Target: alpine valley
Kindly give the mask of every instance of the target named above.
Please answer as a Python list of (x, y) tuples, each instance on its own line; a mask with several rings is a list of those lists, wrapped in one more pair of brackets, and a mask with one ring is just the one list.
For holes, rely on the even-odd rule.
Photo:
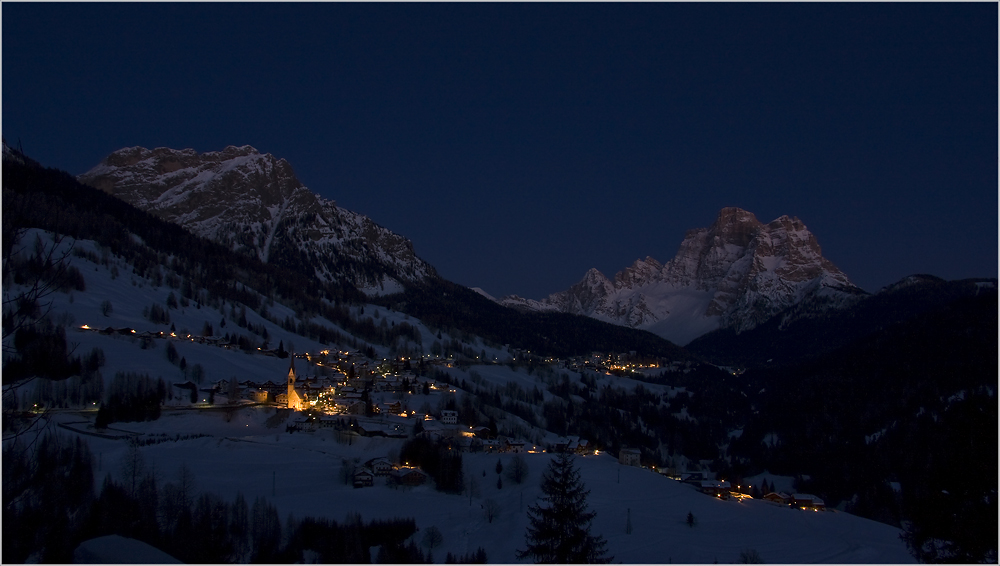
[(296, 177), (289, 162), (241, 145), (213, 152), (135, 147), (118, 150), (78, 178), (40, 164), (3, 144), (3, 371), (4, 561), (9, 562), (482, 562), (521, 563), (529, 529), (563, 452), (572, 452), (592, 535), (606, 542), (607, 558), (628, 563), (784, 562), (891, 563), (914, 561), (997, 562), (997, 279), (946, 280), (920, 273), (868, 294), (822, 255), (817, 241), (799, 218), (783, 216), (766, 224), (739, 208), (723, 208), (709, 227), (688, 231), (671, 261), (639, 260), (610, 279), (594, 269), (572, 288), (537, 301), (511, 296), (496, 300), (442, 278), (406, 238), (312, 193)]

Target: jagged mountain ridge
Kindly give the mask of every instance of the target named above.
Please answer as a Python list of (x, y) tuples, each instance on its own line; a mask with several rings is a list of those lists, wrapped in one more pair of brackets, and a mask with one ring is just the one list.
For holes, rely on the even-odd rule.
[(580, 314), (621, 325), (646, 329), (681, 345), (717, 328), (730, 328), (738, 332), (751, 329), (795, 305), (811, 303), (811, 310), (849, 305), (865, 292), (854, 285), (833, 263), (823, 257), (816, 238), (798, 218), (782, 216), (764, 225), (750, 212), (734, 207), (722, 208), (712, 226), (688, 231), (674, 258), (665, 265), (650, 257), (639, 260), (610, 279), (596, 269), (589, 270), (578, 284), (539, 301), (512, 296), (500, 299), (501, 304), (522, 309)]
[(366, 292), (377, 294), (399, 290), (403, 283), (420, 281), (436, 274), (434, 268), (416, 255), (409, 240), (378, 225), (366, 216), (338, 207), (335, 202), (315, 195), (298, 180), (288, 162), (247, 146), (230, 146), (221, 151), (198, 153), (192, 149), (183, 149), (131, 147), (115, 151), (94, 168), (78, 177), (80, 181), (116, 196), (163, 219), (173, 222), (196, 234), (272, 263), (286, 262), (291, 267), (311, 266), (322, 282), (345, 279)]

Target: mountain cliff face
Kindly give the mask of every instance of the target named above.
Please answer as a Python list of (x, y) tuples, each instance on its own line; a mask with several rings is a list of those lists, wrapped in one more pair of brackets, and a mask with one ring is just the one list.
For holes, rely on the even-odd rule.
[(662, 265), (651, 257), (637, 261), (610, 280), (596, 269), (590, 269), (581, 281), (567, 290), (538, 301), (512, 296), (501, 298), (500, 303), (517, 308), (580, 314), (622, 325), (646, 329), (682, 345), (715, 328), (732, 328), (738, 332), (752, 328), (793, 305), (810, 304), (808, 311), (849, 304), (865, 292), (854, 286), (842, 272), (823, 256), (815, 238), (798, 218), (781, 217), (767, 224), (760, 223), (751, 212), (732, 207), (723, 209), (710, 227), (688, 231), (674, 259)]
[(109, 193), (199, 235), (224, 244), (237, 251), (258, 256), (261, 260), (298, 269), (309, 265), (321, 281), (346, 279), (367, 293), (378, 294), (399, 290), (402, 283), (418, 281), (434, 274), (434, 268), (416, 256), (410, 241), (376, 224), (368, 217), (337, 207), (335, 203), (313, 194), (296, 177), (289, 162), (247, 146), (230, 146), (221, 151), (200, 153), (193, 150), (127, 148), (116, 151), (91, 170), (78, 177), (80, 181)]

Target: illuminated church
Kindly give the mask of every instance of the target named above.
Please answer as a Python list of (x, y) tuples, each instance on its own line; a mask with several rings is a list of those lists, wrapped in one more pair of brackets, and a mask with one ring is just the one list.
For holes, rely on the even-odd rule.
[(294, 352), (290, 356), (290, 364), (287, 383), (287, 407), (296, 410), (300, 410), (304, 408), (304, 401), (295, 388), (295, 384), (296, 378), (294, 364)]

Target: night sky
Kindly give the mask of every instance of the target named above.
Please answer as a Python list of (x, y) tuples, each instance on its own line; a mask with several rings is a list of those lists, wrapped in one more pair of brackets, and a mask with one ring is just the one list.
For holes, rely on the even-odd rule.
[(804, 220), (830, 260), (868, 292), (918, 272), (951, 279), (998, 276), (997, 4), (384, 4), (2, 3), (2, 134), (42, 164), (82, 174), (115, 149), (129, 146), (193, 148), (200, 152), (247, 144), (289, 161), (306, 187), (413, 240), (417, 252), (448, 279), (493, 293), (539, 298), (572, 285), (592, 266), (611, 276), (638, 258), (672, 259), (687, 229), (709, 226), (722, 206), (744, 207), (766, 222), (785, 214)]

